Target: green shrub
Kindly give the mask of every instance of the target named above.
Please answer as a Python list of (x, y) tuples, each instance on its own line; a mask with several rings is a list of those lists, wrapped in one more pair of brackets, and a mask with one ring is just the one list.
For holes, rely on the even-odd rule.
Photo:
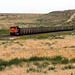
[(74, 58), (70, 60), (71, 63), (75, 63), (75, 58)]
[(31, 68), (27, 69), (27, 72), (31, 72), (29, 71), (35, 72), (37, 70), (34, 68)]
[(1, 60), (0, 62), (0, 66), (7, 66), (9, 63), (7, 61)]
[(60, 56), (56, 56), (50, 59), (53, 61), (61, 61), (62, 59), (62, 57)]
[(66, 46), (62, 47), (65, 48), (69, 48)]
[(44, 74), (47, 74), (47, 71), (44, 71)]
[(49, 38), (47, 37), (49, 36), (41, 35), (37, 37), (37, 39), (41, 39), (44, 38), (42, 39)]
[(55, 70), (55, 67), (49, 67), (48, 70)]
[(0, 35), (8, 35), (9, 34), (9, 30), (4, 29), (0, 29)]
[(65, 59), (60, 62), (63, 64), (68, 64), (69, 62), (70, 61), (66, 58), (63, 58)]
[(75, 69), (75, 66), (69, 65), (68, 66), (64, 66), (62, 69), (62, 70), (69, 69)]
[(22, 60), (17, 58), (13, 59), (8, 62), (10, 66), (11, 65), (13, 64), (17, 65), (22, 62)]
[(62, 63), (59, 61), (53, 61), (51, 62), (54, 66), (57, 65), (58, 63)]
[(48, 62), (44, 62), (44, 63), (38, 65), (39, 68), (44, 68), (48, 67), (49, 63)]
[(70, 48), (75, 48), (75, 46), (71, 46)]
[(4, 67), (0, 66), (0, 71), (4, 70)]
[(45, 60), (49, 60), (51, 58), (45, 57), (40, 57), (34, 56), (36, 57), (30, 57), (29, 61), (40, 61)]
[(46, 45), (50, 46), (51, 44), (48, 42), (46, 42)]
[(42, 22), (42, 18), (40, 19), (36, 20)]
[(6, 42), (2, 42), (2, 44), (6, 44)]
[(38, 62), (34, 62), (34, 65), (38, 66), (40, 64)]
[[(0, 59), (0, 69), (4, 69), (4, 67), (14, 65), (18, 65), (22, 62), (28, 62), (26, 63), (33, 61), (46, 61), (44, 60), (52, 62), (52, 64), (57, 65), (55, 64), (62, 63), (60, 64), (65, 64), (69, 63), (69, 61), (67, 58), (64, 58), (64, 60), (62, 60), (63, 58), (60, 56), (56, 56), (52, 58), (48, 57), (40, 57), (34, 56), (36, 57), (31, 57), (28, 59), (23, 58), (19, 59), (17, 58), (7, 61), (3, 61), (5, 60)], [(40, 68), (45, 68), (50, 64), (47, 62), (43, 62), (45, 63), (40, 64), (37, 62), (36, 62), (33, 64)], [(75, 62), (75, 59), (72, 59), (70, 62)]]

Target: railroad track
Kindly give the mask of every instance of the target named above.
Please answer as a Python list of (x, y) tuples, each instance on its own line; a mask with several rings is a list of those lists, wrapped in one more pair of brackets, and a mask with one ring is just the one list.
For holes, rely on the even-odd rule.
[(25, 35), (21, 35), (17, 36), (13, 35), (15, 36), (9, 35), (0, 35), (0, 39), (14, 39), (21, 36), (27, 36)]
[(33, 34), (21, 35), (17, 36), (13, 35), (15, 36), (9, 35), (0, 35), (0, 39), (14, 39), (18, 37), (30, 35), (34, 35), (41, 34), (53, 33), (57, 33), (64, 32), (69, 32), (67, 31), (56, 31), (58, 32), (53, 32), (41, 33)]
[(13, 39), (17, 37), (21, 37), (20, 36), (16, 36), (6, 35), (0, 35), (0, 39)]

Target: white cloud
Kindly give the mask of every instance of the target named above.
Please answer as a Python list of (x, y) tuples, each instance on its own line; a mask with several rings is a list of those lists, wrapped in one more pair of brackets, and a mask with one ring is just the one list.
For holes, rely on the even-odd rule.
[(4, 13), (2, 12), (7, 13), (47, 13), (52, 11), (61, 10), (71, 9), (75, 9), (75, 0), (0, 0), (0, 13)]

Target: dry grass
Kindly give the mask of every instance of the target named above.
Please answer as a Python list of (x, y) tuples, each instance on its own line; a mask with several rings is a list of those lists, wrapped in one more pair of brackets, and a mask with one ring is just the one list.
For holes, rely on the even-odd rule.
[[(71, 36), (73, 35), (64, 35), (64, 39), (40, 39), (42, 40), (38, 39), (37, 40), (35, 39), (29, 39), (25, 40), (19, 39), (21, 40), (17, 39), (19, 40), (0, 40), (0, 52), (1, 50), (0, 55), (0, 59), (7, 60), (9, 60), (17, 57), (18, 58), (29, 58), (33, 56), (44, 57), (42, 56), (47, 57), (51, 57), (60, 55), (60, 56), (68, 58), (69, 60), (73, 58), (75, 58), (75, 41), (74, 43), (75, 39), (75, 35)], [(26, 71), (27, 67), (23, 66), (24, 67), (18, 66), (14, 66), (11, 68), (12, 67), (8, 67), (3, 71), (5, 72), (1, 71), (0, 74), (2, 75), (3, 73), (3, 75), (7, 74), (8, 75), (12, 74), (13, 75), (17, 75), (19, 74), (22, 75), (20, 74), (24, 75), (24, 74), (28, 75), (32, 74), (33, 75), (44, 75), (46, 72), (46, 71), (44, 72), (39, 73), (35, 72), (31, 72), (27, 73)], [(62, 70), (58, 68), (62, 65), (58, 65), (59, 67), (58, 66), (56, 71), (58, 72), (53, 71), (49, 71), (48, 70), (46, 75), (50, 75), (48, 74), (55, 75), (65, 75), (63, 74), (68, 75), (66, 74), (70, 75), (72, 73), (70, 72), (75, 72), (75, 69), (71, 70)], [(33, 64), (33, 63), (34, 62), (30, 63)], [(23, 62), (22, 64), (24, 64)]]
[[(10, 26), (14, 26), (15, 25), (21, 27), (29, 27), (27, 26), (32, 25), (30, 23), (35, 23), (36, 19), (44, 14), (11, 14), (13, 13), (9, 14), (5, 13), (7, 14), (2, 14), (1, 12), (0, 17), (0, 29), (9, 29)], [(28, 24), (24, 25), (24, 24), (23, 25), (19, 24), (17, 24), (15, 23), (29, 23), (29, 25)]]
[[(28, 58), (32, 56), (37, 56), (35, 55), (40, 56), (49, 56), (50, 57), (60, 55), (68, 58), (69, 59), (74, 58), (75, 56), (75, 50), (74, 52), (75, 48), (74, 45), (75, 47), (75, 41), (74, 43), (75, 39), (75, 35), (71, 36), (72, 35), (68, 35), (63, 38), (65, 39), (50, 39), (52, 40), (48, 39), (44, 39), (38, 40), (39, 39), (35, 40), (37, 39), (32, 40), (34, 39), (22, 40), (9, 40), (1, 41), (0, 39), (0, 48), (1, 50), (0, 55), (0, 59), (3, 58), (1, 59), (8, 60), (16, 57), (21, 58), (23, 57)], [(68, 48), (65, 48), (66, 47)]]
[[(71, 75), (72, 71), (74, 75), (75, 73), (75, 69), (72, 69), (62, 70), (63, 67), (65, 67), (65, 65), (57, 65), (56, 64), (55, 69), (53, 69), (54, 67), (54, 65), (52, 65), (49, 63), (50, 64), (44, 65), (41, 64), (46, 63), (48, 62), (39, 62), (39, 64), (43, 66), (41, 67), (40, 65), (40, 67), (38, 65), (36, 66), (37, 65), (33, 65), (33, 62), (27, 63), (22, 62), (20, 65), (16, 66), (12, 65), (12, 66), (6, 68), (5, 71), (1, 71), (0, 74), (3, 75), (7, 75), (5, 74), (9, 75), (13, 74), (11, 75), (26, 75), (24, 74), (29, 75)], [(37, 66), (39, 67), (40, 68), (37, 68)], [(75, 66), (75, 64), (72, 65)], [(70, 64), (66, 65), (67, 66)], [(46, 66), (48, 65), (48, 67)]]
[(12, 14), (4, 13), (6, 14), (0, 13), (0, 29), (6, 28), (4, 29), (9, 29), (10, 26), (15, 26), (13, 25), (25, 28), (25, 27), (29, 28), (27, 27), (43, 27), (58, 26), (67, 26), (74, 25), (75, 23), (75, 18), (73, 18), (71, 22), (66, 22), (75, 12), (75, 10), (68, 10), (64, 11), (57, 11), (46, 14), (26, 14), (22, 13), (18, 14), (19, 13), (15, 14), (11, 13)]

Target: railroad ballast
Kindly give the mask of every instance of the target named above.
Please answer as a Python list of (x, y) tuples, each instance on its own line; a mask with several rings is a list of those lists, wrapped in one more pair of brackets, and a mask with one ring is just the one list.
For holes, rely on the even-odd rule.
[(13, 26), (11, 27), (10, 28), (10, 35), (22, 35), (31, 34), (42, 33), (51, 32), (62, 31), (66, 31), (75, 30), (75, 26), (71, 26), (59, 27), (43, 27), (31, 28), (20, 28), (17, 26)]

